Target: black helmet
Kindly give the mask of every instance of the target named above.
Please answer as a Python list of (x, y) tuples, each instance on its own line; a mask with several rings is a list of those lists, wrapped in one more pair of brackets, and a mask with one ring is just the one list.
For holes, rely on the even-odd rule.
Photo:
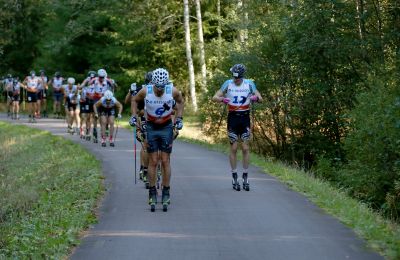
[(97, 76), (95, 75), (97, 75), (95, 71), (89, 71), (87, 75), (88, 77), (93, 78)]
[(56, 72), (55, 72), (54, 76), (57, 77), (61, 77), (61, 73), (58, 71)]
[(145, 76), (145, 83), (147, 84), (151, 82), (152, 78), (152, 71), (150, 71), (146, 73)]
[(238, 78), (243, 78), (246, 71), (246, 67), (242, 64), (236, 64), (231, 68), (230, 69), (231, 74), (232, 72), (233, 77)]

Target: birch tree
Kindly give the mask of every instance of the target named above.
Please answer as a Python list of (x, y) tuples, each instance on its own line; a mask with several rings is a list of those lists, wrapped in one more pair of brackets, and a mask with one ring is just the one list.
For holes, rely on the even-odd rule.
[(189, 22), (189, 5), (188, 0), (184, 0), (184, 20), (185, 40), (186, 52), (187, 62), (189, 74), (189, 86), (191, 98), (191, 102), (194, 110), (196, 113), (198, 108), (197, 103), (195, 87), (195, 82), (194, 69), (192, 56), (191, 47), (190, 27)]
[(196, 7), (196, 11), (198, 30), (198, 44), (200, 51), (200, 62), (202, 78), (202, 87), (205, 92), (207, 92), (208, 91), (207, 86), (207, 73), (205, 57), (204, 39), (203, 34), (203, 28), (201, 11), (201, 7), (200, 0), (195, 0)]

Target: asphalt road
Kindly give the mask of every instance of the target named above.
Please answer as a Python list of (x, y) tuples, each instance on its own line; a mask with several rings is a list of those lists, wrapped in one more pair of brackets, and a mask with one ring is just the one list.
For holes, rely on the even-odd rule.
[[(383, 259), (380, 255), (367, 249), (364, 241), (356, 237), (354, 232), (313, 204), (305, 197), (292, 191), (275, 179), (254, 167), (250, 167), (250, 179), (251, 191), (236, 191), (232, 189), (227, 156), (192, 144), (176, 141), (174, 145), (172, 157), (171, 203), (168, 212), (163, 212), (159, 203), (155, 212), (151, 212), (147, 203), (148, 192), (142, 182), (134, 183), (134, 170), (133, 133), (120, 128), (114, 148), (108, 147), (104, 148), (97, 144), (81, 140), (66, 133), (66, 127), (63, 120), (42, 119), (37, 123), (28, 125), (52, 132), (81, 144), (102, 161), (107, 191), (99, 209), (99, 222), (86, 232), (81, 243), (71, 255), (72, 259), (203, 259), (211, 260), (216, 259), (335, 259)], [(26, 124), (27, 120), (23, 119), (18, 122)], [(5, 120), (5, 116), (1, 115), (0, 119)]]

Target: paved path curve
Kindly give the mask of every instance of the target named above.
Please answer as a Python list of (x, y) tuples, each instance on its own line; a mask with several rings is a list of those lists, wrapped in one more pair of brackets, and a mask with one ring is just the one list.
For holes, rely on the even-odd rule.
[(335, 259), (383, 259), (379, 255), (366, 249), (364, 241), (357, 238), (353, 231), (346, 227), (334, 218), (326, 214), (302, 195), (292, 191), (272, 177), (263, 173), (257, 168), (251, 166), (250, 173), (251, 192), (235, 191), (231, 188), (227, 156), (217, 152), (209, 151), (196, 145), (176, 141), (172, 158), (171, 204), (168, 212), (162, 212), (160, 204), (154, 213), (150, 212), (147, 202), (147, 191), (142, 183), (134, 184), (133, 133), (120, 128), (114, 148), (103, 148), (99, 145), (80, 140), (77, 136), (66, 135), (64, 121), (58, 120), (43, 119), (31, 126), (48, 130), (54, 134), (63, 136), (83, 145), (101, 160), (106, 181), (107, 192), (99, 210), (99, 223), (93, 226), (85, 235), (82, 242), (72, 255), (72, 259), (208, 259), (297, 259)]

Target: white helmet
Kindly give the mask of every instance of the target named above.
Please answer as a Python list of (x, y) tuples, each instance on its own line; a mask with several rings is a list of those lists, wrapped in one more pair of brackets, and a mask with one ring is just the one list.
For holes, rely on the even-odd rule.
[(157, 68), (159, 69), (154, 70), (152, 74), (152, 83), (157, 87), (162, 87), (168, 84), (169, 82), (169, 74), (167, 70), (162, 68)]
[(99, 69), (97, 73), (99, 77), (107, 77), (107, 73), (106, 70), (102, 69)]
[(112, 91), (108, 90), (106, 92), (105, 90), (104, 97), (106, 100), (111, 100), (113, 98), (113, 94)]
[(73, 84), (71, 85), (75, 84), (75, 79), (73, 77), (69, 77), (67, 80), (68, 84)]

